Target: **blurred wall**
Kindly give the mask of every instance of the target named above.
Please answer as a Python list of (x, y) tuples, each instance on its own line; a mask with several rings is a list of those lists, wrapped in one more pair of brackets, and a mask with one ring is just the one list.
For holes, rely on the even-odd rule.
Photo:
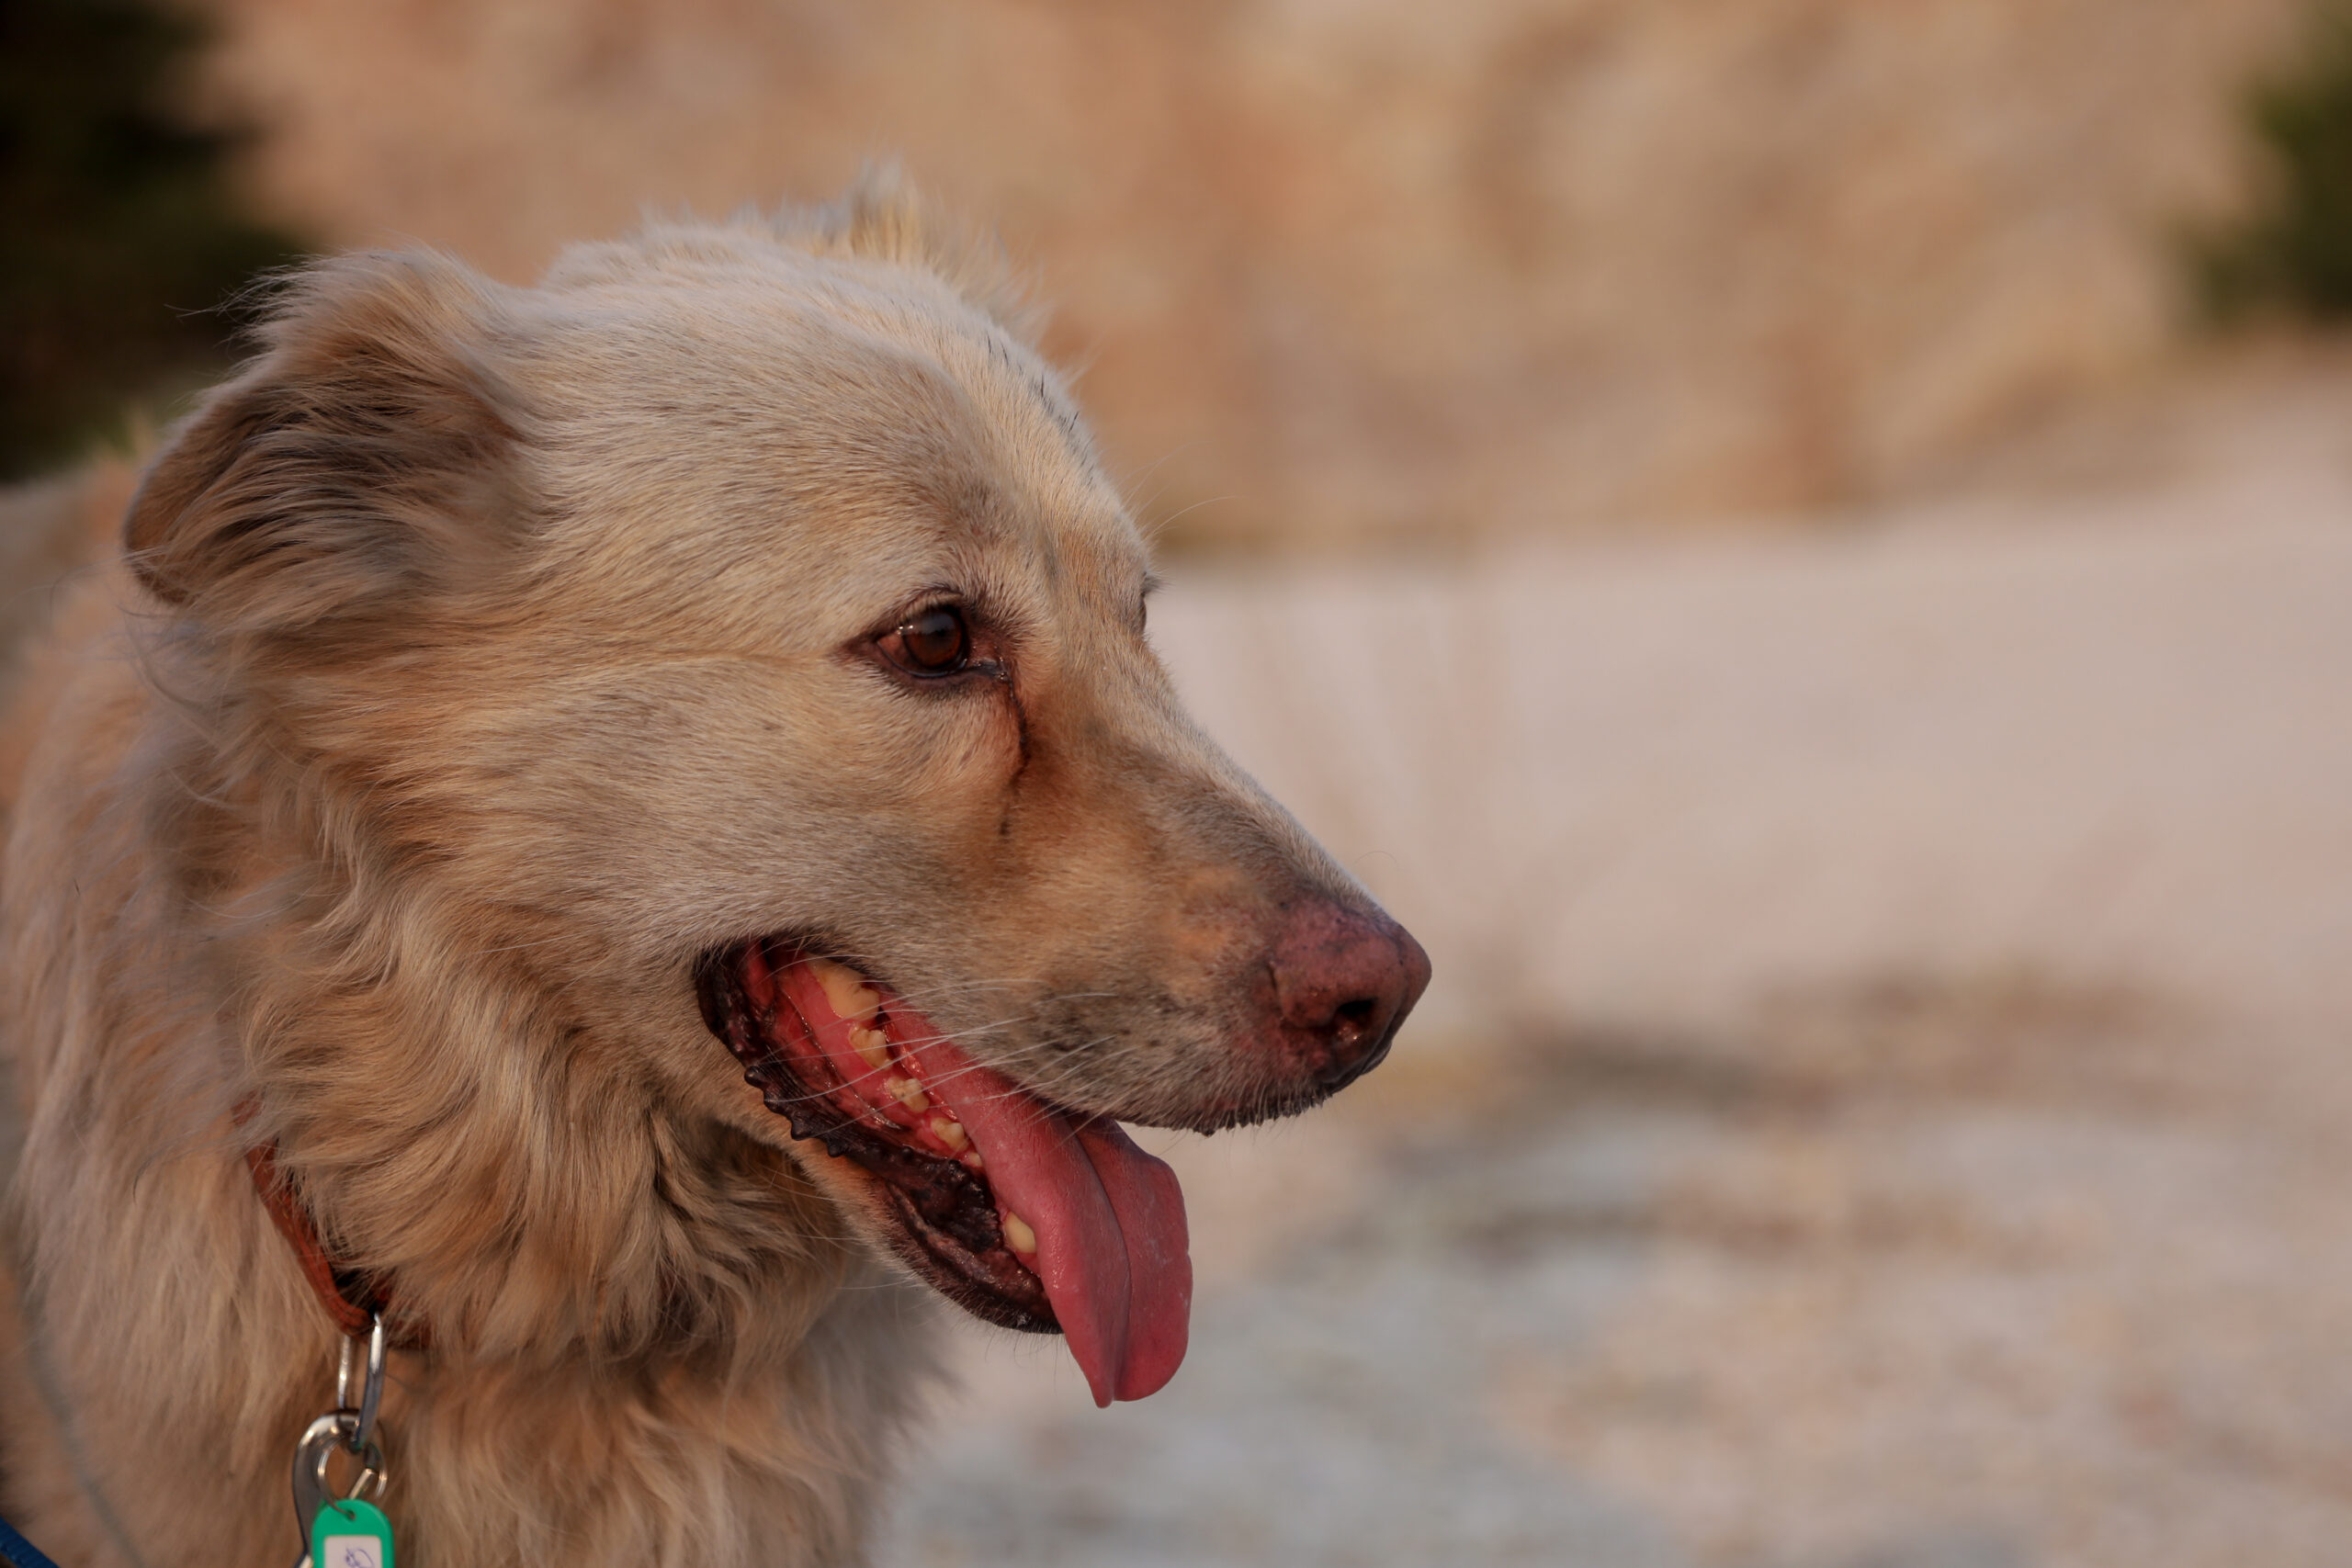
[(646, 208), (710, 210), (831, 194), (868, 153), (903, 152), (915, 176), (1036, 262), (1057, 313), (1049, 345), (1086, 369), (1083, 392), (1133, 492), (1183, 537), (1346, 537), (1814, 510), (1917, 488), (1994, 438), (2160, 363), (2179, 339), (2173, 233), (2242, 186), (2235, 90), (2292, 39), (2300, 0), (218, 0), (230, 31), (220, 84), (274, 130), (256, 174), (267, 199), (344, 243), (413, 235), (526, 280), (564, 240), (614, 232)]

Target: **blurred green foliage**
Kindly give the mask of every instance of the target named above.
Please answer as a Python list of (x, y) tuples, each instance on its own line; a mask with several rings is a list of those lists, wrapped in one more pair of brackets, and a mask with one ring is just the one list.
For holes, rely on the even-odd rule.
[(208, 28), (191, 13), (141, 0), (0, 0), (0, 476), (13, 476), (74, 455), (76, 445), (118, 418), (126, 399), (169, 395), (220, 367), (232, 324), (218, 308), (257, 272), (292, 258), (294, 239), (243, 211), (227, 174), (241, 134), (198, 122), (187, 107), (187, 75), (208, 40)]
[(2250, 92), (2245, 109), (2262, 164), (2259, 202), (2233, 227), (2204, 239), (2195, 249), (2200, 282), (2208, 308), (2225, 320), (2267, 308), (2329, 320), (2352, 316), (2352, 2), (2324, 0), (2316, 7), (2297, 61)]

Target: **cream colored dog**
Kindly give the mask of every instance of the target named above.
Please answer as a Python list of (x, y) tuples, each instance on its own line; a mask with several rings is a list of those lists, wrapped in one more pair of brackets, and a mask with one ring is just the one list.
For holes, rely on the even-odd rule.
[(827, 212), (650, 231), (568, 252), (537, 289), (506, 289), (426, 253), (345, 256), (290, 282), (253, 362), (171, 436), (129, 510), (124, 556), (77, 588), (25, 680), (1, 893), (13, 1168), (0, 1349), (0, 1512), (68, 1566), (284, 1563), (298, 1537), (286, 1483), (298, 1437), (333, 1401), (341, 1328), (381, 1311), (396, 1348), (379, 1427), (402, 1568), (850, 1562), (928, 1367), (923, 1284), (997, 1324), (1063, 1333), (1100, 1401), (1150, 1393), (1183, 1356), (1189, 1279), (1181, 1196), (1117, 1122), (1210, 1130), (1307, 1108), (1377, 1061), (1428, 976), (1419, 948), (1184, 717), (1146, 640), (1147, 553), (1065, 392), (988, 271), (935, 243), (910, 201), (876, 181)]

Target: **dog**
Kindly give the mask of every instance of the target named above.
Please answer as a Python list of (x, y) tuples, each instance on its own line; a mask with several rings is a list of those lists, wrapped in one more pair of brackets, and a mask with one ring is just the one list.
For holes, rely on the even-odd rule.
[(1182, 1193), (1119, 1123), (1210, 1132), (1306, 1110), (1378, 1063), (1429, 977), (1427, 955), (1182, 710), (1147, 639), (1148, 549), (992, 247), (965, 243), (891, 176), (868, 177), (831, 208), (669, 225), (565, 252), (537, 288), (502, 287), (430, 252), (351, 254), (313, 264), (279, 286), (252, 358), (166, 438), (126, 510), (120, 550), (66, 588), (23, 671), (0, 784), (9, 829), (0, 881), (10, 1178), (0, 1320), (0, 1513), (69, 1565), (252, 1565), (292, 1551), (288, 1460), (336, 1393), (346, 1337), (380, 1331), (391, 1347), (373, 1443), (383, 1506), (409, 1566), (853, 1563), (931, 1379), (936, 1299), (1012, 1329), (1061, 1333), (1099, 1403), (1150, 1394), (1184, 1356), (1190, 1285)]

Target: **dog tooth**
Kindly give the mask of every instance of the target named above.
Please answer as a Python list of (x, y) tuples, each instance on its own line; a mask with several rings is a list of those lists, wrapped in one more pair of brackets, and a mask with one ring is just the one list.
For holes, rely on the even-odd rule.
[(820, 957), (810, 957), (807, 962), (810, 971), (819, 980), (833, 1010), (842, 1019), (859, 1026), (870, 1026), (880, 1001), (880, 996), (854, 972), (841, 964)]
[(961, 1151), (968, 1145), (968, 1135), (959, 1122), (949, 1116), (933, 1116), (929, 1122), (930, 1130), (953, 1151)]
[(1006, 1210), (1002, 1217), (1002, 1229), (1007, 1243), (1014, 1252), (1026, 1256), (1035, 1254), (1036, 1250), (1036, 1237), (1032, 1228), (1015, 1213)]
[(877, 1070), (888, 1070), (891, 1065), (886, 1035), (879, 1030), (868, 1028), (853, 1028), (848, 1039), (854, 1051), (869, 1066)]
[(930, 1110), (931, 1101), (919, 1085), (906, 1077), (894, 1075), (884, 1079), (884, 1089), (896, 1098), (909, 1111), (920, 1114)]
[(986, 1168), (983, 1157), (977, 1149), (967, 1149), (958, 1156), (959, 1163), (977, 1174), (984, 1173)]

